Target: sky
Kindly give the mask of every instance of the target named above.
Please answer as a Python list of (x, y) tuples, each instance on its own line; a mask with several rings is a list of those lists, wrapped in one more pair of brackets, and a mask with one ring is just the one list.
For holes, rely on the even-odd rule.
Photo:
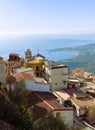
[(32, 34), (36, 35), (43, 34), (57, 34), (61, 35), (84, 34), (91, 34), (95, 33), (95, 0), (0, 0), (0, 35), (15, 34), (15, 35), (26, 34)]

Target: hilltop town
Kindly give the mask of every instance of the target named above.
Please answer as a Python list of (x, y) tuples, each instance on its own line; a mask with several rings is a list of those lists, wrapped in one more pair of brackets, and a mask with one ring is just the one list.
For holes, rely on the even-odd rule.
[[(55, 62), (45, 58), (46, 57), (42, 55), (38, 52), (36, 55), (32, 55), (32, 51), (28, 48), (25, 52), (25, 57), (23, 58), (20, 57), (19, 54), (14, 53), (10, 53), (8, 59), (4, 61), (3, 57), (0, 57), (0, 100), (1, 98), (4, 102), (3, 97), (6, 101), (7, 99), (7, 103), (4, 107), (8, 107), (8, 102), (13, 101), (19, 106), (25, 104), (26, 108), (30, 108), (29, 111), (32, 115), (27, 117), (32, 118), (33, 126), (38, 130), (37, 125), (44, 121), (46, 121), (42, 119), (48, 118), (51, 114), (56, 118), (58, 119), (60, 118), (62, 122), (66, 124), (68, 130), (69, 129), (80, 128), (85, 128), (94, 129), (95, 123), (95, 77), (92, 73), (86, 72), (81, 68), (77, 68), (73, 70), (70, 69), (69, 66), (62, 64), (56, 64)], [(1, 104), (0, 107), (2, 106), (2, 109), (0, 109), (0, 116), (1, 124), (5, 124), (6, 125), (2, 127), (4, 127), (8, 126), (11, 130), (13, 129), (12, 124), (15, 128), (14, 123), (13, 121), (11, 124), (11, 118), (7, 122), (7, 113), (9, 113), (8, 109), (6, 109), (6, 116), (5, 118), (1, 112), (3, 111), (3, 106)], [(5, 123), (3, 122), (6, 122), (10, 124), (11, 125), (9, 125)], [(9, 108), (13, 107), (10, 104)], [(28, 98), (27, 100), (25, 99)]]

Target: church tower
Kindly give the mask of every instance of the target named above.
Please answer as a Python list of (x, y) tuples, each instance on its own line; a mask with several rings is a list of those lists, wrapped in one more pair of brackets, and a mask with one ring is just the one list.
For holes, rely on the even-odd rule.
[(30, 49), (27, 49), (25, 53), (25, 59), (28, 59), (32, 57), (32, 53)]

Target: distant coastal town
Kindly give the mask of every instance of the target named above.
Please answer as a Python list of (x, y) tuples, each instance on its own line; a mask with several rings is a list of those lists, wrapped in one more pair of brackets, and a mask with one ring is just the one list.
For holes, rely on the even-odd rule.
[[(83, 71), (83, 68), (76, 68), (72, 71), (69, 66), (63, 64), (59, 64), (46, 58), (38, 52), (36, 55), (32, 55), (32, 51), (28, 48), (25, 52), (25, 57), (23, 58), (20, 57), (19, 54), (14, 53), (10, 53), (8, 59), (4, 61), (3, 57), (0, 57), (0, 102), (1, 100), (0, 107), (0, 129), (2, 130), (6, 127), (8, 127), (8, 130), (39, 130), (43, 129), (46, 125), (51, 130), (51, 126), (50, 122), (57, 120), (52, 127), (55, 128), (54, 126), (59, 129), (58, 123), (59, 121), (61, 126), (63, 130), (63, 123), (64, 125), (64, 130), (72, 130), (76, 129), (80, 130), (87, 130), (87, 129), (91, 130), (95, 129), (95, 75), (91, 73)], [(49, 121), (49, 118), (53, 120)]]

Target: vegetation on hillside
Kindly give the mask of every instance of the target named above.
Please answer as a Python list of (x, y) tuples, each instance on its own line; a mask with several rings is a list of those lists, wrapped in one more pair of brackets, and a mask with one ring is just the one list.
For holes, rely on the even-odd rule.
[(1, 92), (3, 92), (1, 89), (0, 98), (0, 120), (2, 120), (10, 124), (16, 128), (18, 130), (31, 130), (32, 128), (32, 112), (31, 112), (29, 107), (27, 107), (27, 96), (29, 92), (26, 88), (25, 84), (21, 82), (20, 84), (16, 84), (14, 88), (15, 89), (10, 89), (10, 90), (8, 93), (6, 89), (6, 92), (7, 94), (5, 95)]
[(65, 51), (74, 52), (78, 54), (74, 56), (76, 57), (74, 57), (70, 59), (62, 59), (56, 63), (66, 64), (67, 65), (72, 69), (79, 68), (83, 68), (85, 72), (86, 71), (91, 72), (94, 74), (95, 74), (95, 43), (92, 44), (91, 44), (80, 46), (74, 47), (64, 48), (60, 50), (59, 48), (58, 51)]

